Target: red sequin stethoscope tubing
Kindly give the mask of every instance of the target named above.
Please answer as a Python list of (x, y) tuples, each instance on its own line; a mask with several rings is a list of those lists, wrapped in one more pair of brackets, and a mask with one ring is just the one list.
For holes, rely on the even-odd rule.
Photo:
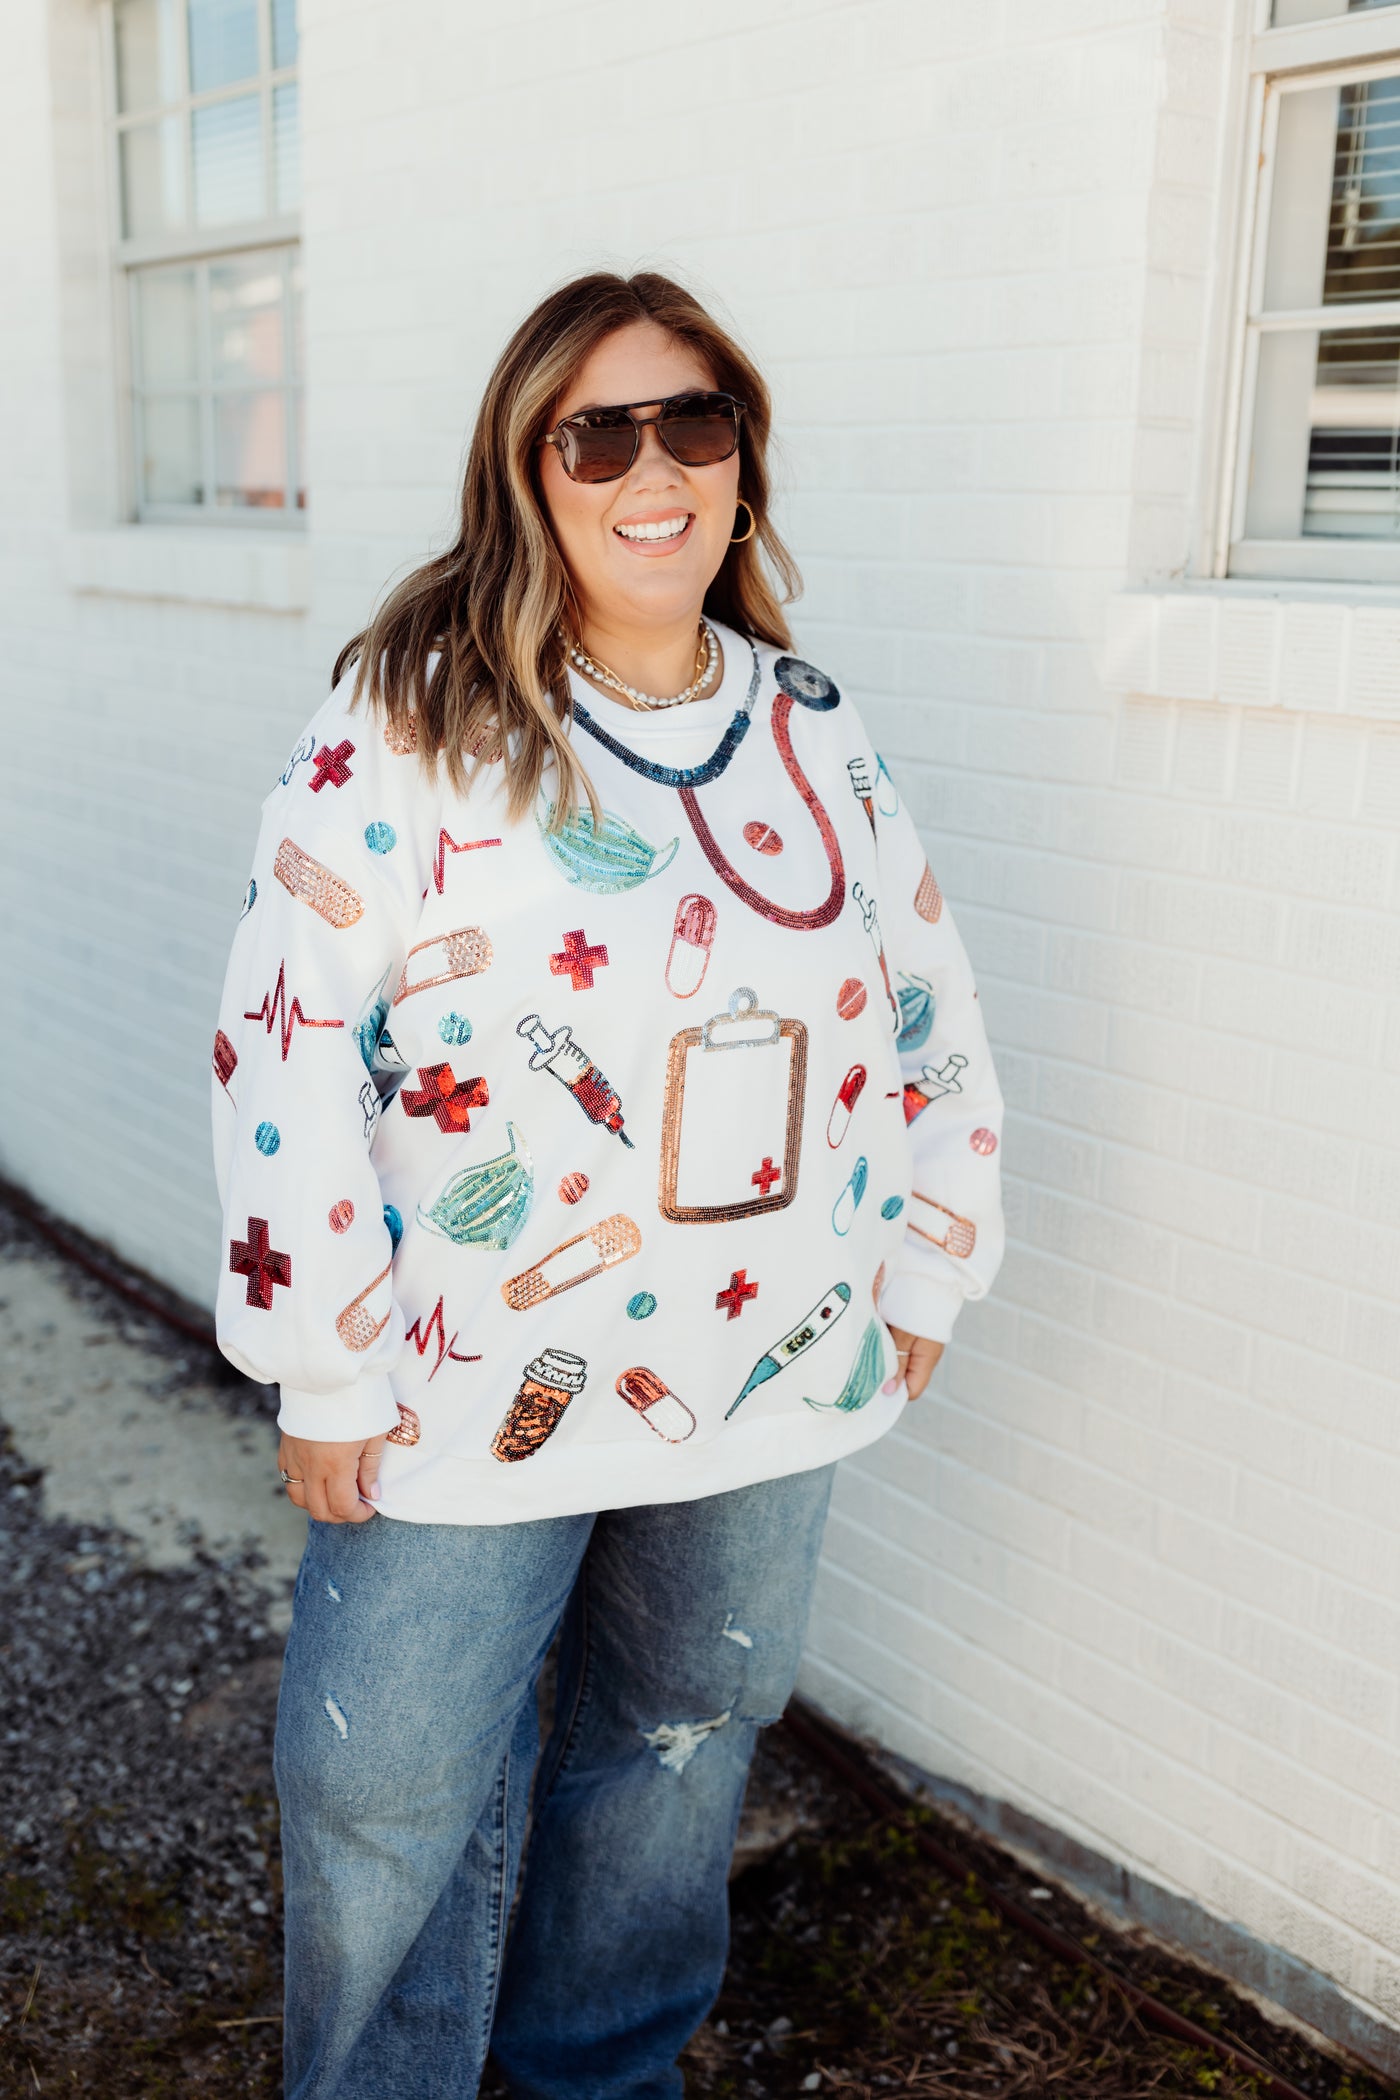
[(679, 787), (678, 795), (706, 858), (724, 883), (742, 901), (773, 923), (796, 930), (815, 930), (831, 923), (838, 916), (845, 899), (844, 867), (835, 828), (794, 753), (788, 723), (795, 700), (784, 691), (774, 699), (771, 717), (773, 739), (784, 767), (816, 824), (831, 872), (831, 886), (825, 901), (811, 910), (798, 910), (777, 905), (748, 883), (727, 858), (701, 812), (694, 787)]

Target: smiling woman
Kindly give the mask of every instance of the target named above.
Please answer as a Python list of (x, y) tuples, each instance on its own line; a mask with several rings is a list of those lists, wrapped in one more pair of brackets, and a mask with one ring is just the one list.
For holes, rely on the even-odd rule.
[[(689, 294), (665, 278), (590, 276), (553, 293), (516, 331), (486, 389), (470, 451), (457, 544), (404, 581), (336, 663), (334, 686), (270, 793), (220, 1009), (211, 1097), (229, 1256), (217, 1301), (220, 1346), (242, 1370), (281, 1387), (282, 1480), (311, 1517), (276, 1737), (287, 1899), (287, 2100), (448, 2099), (474, 2092), (488, 2041), (513, 2090), (566, 2100), (682, 2093), (677, 2055), (718, 1991), (727, 1940), (726, 1871), (756, 1732), (785, 1706), (801, 1653), (834, 1464), (886, 1434), (921, 1391), (965, 1301), (985, 1294), (1002, 1258), (998, 1091), (968, 960), (910, 817), (853, 701), (793, 648), (774, 587), (798, 582), (768, 517), (768, 392), (753, 365)], [(506, 1938), (536, 1751), (534, 1680), (562, 1624), (558, 1718), (534, 1780), (529, 1862)]]

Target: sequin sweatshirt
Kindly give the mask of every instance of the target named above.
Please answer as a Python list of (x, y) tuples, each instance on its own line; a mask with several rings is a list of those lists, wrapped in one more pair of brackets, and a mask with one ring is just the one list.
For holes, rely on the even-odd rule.
[(343, 679), (314, 715), (266, 798), (242, 915), (233, 934), (213, 1053), (212, 1132), (224, 1227), (216, 1328), (223, 1354), (254, 1380), (281, 1385), (280, 1426), (297, 1437), (341, 1440), (387, 1432), (380, 1510), (391, 1519), (494, 1523), (699, 1497), (823, 1464), (872, 1442), (900, 1420), (908, 1400), (888, 1325), (946, 1341), (964, 1300), (986, 1294), (1004, 1252), (999, 1175), (1003, 1107), (968, 958), (908, 808), (851, 699), (815, 666), (718, 625), (725, 666), (717, 693), (669, 711), (638, 711), (576, 680), (570, 734), (602, 804), (551, 833), (553, 770), (524, 821), (507, 820), (504, 764), (478, 765), (465, 795), (424, 777), (417, 755)]

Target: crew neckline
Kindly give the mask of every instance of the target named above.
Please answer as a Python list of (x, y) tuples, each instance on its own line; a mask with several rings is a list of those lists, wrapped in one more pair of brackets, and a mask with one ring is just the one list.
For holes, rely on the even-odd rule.
[(744, 703), (753, 674), (755, 644), (720, 620), (707, 616), (719, 639), (724, 656), (721, 683), (713, 694), (664, 711), (637, 709), (589, 684), (570, 663), (569, 674), (574, 704), (585, 708), (595, 723), (629, 747), (709, 734), (725, 727)]

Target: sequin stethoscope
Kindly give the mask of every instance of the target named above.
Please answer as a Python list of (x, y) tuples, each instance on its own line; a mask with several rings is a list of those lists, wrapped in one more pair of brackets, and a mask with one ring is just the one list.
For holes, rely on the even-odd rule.
[(750, 727), (760, 679), (760, 661), (752, 641), (753, 667), (748, 689), (716, 749), (706, 761), (688, 768), (668, 767), (640, 756), (616, 739), (575, 699), (573, 714), (592, 735), (633, 770), (662, 785), (675, 787), (694, 833), (712, 868), (734, 895), (769, 921), (794, 930), (815, 930), (830, 924), (841, 911), (845, 894), (844, 865), (834, 825), (794, 753), (788, 721), (795, 702), (824, 713), (839, 704), (840, 692), (829, 678), (802, 659), (784, 655), (777, 660), (775, 673), (780, 690), (771, 713), (772, 734), (781, 762), (812, 817), (821, 838), (831, 876), (830, 892), (820, 905), (805, 911), (783, 906), (764, 896), (735, 868), (716, 839), (699, 806), (695, 790), (722, 774)]

